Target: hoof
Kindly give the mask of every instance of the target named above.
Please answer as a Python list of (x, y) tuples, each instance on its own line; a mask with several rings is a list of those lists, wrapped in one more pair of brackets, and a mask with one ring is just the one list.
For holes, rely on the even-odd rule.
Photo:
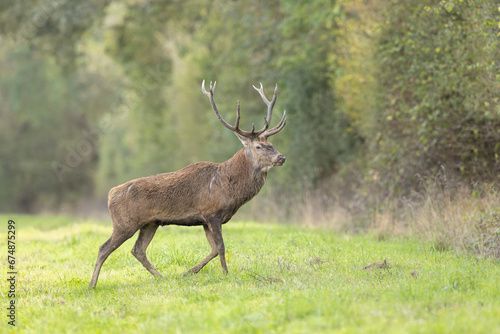
[(183, 274), (184, 277), (193, 275), (195, 274), (191, 269), (186, 272), (184, 273)]

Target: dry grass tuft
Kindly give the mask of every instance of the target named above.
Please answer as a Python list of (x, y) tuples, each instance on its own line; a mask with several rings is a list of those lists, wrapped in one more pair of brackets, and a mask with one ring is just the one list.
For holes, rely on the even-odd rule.
[(411, 200), (398, 198), (379, 201), (376, 205), (360, 205), (359, 201), (350, 203), (330, 195), (326, 195), (320, 191), (310, 193), (305, 196), (298, 212), (300, 221), (307, 226), (318, 227), (329, 227), (336, 231), (349, 232), (355, 232), (362, 230), (377, 233), (380, 237), (393, 236), (410, 236), (433, 242), (435, 248), (440, 250), (449, 249), (464, 251), (470, 251), (485, 256), (500, 257), (500, 193), (496, 191), (490, 185), (483, 185), (480, 190), (471, 190), (465, 187), (447, 188), (430, 188), (422, 194), (414, 196)]
[(492, 185), (485, 184), (471, 188), (454, 184), (445, 179), (433, 185), (429, 185), (423, 192), (412, 194), (411, 198), (394, 198), (390, 199), (368, 194), (377, 192), (368, 191), (363, 194), (355, 189), (343, 192), (334, 190), (344, 188), (328, 184), (319, 189), (303, 192), (300, 197), (295, 193), (291, 193), (286, 196), (273, 196), (272, 193), (256, 198), (240, 211), (238, 219), (279, 222), (301, 224), (311, 227), (325, 227), (340, 232), (351, 232), (366, 231), (377, 234), (381, 238), (389, 236), (409, 236), (432, 242), (437, 250), (452, 249), (463, 251), (470, 251), (481, 255), (500, 258), (500, 191), (496, 191)]
[(401, 204), (391, 201), (375, 214), (370, 221), (369, 229), (381, 235), (401, 235), (416, 236), (422, 239), (432, 241), (437, 249), (471, 250), (481, 255), (499, 257), (500, 249), (500, 194), (490, 189), (479, 192), (470, 190), (466, 188), (460, 188), (453, 191), (447, 190), (439, 192), (433, 191), (427, 192), (420, 201), (412, 201)]

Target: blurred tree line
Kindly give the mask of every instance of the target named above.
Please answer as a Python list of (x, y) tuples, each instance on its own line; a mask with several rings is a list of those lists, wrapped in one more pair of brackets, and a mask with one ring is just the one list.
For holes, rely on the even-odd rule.
[(219, 162), (230, 158), (240, 147), (239, 141), (219, 124), (200, 88), (202, 80), (218, 80), (216, 99), (224, 118), (233, 123), (236, 99), (242, 103), (242, 127), (249, 130), (253, 122), (260, 127), (266, 108), (251, 85), (262, 82), (269, 96), (276, 82), (279, 86), (278, 101), (274, 109), (274, 125), (284, 108), (289, 116), (286, 128), (272, 141), (288, 159), (284, 167), (273, 170), (263, 197), (284, 204), (283, 219), (295, 215), (296, 203), (308, 192), (320, 189), (331, 197), (349, 187), (350, 194), (375, 192), (396, 196), (417, 188), (422, 180), (432, 180), (444, 170), (460, 182), (471, 184), (480, 180), (496, 181), (500, 175), (498, 159), (500, 145), (499, 68), (499, 7), (490, 1), (471, 0), (435, 1), (316, 0), (312, 1), (206, 1), (138, 0), (116, 1), (5, 1), (0, 7), (0, 140), (0, 210), (30, 212), (92, 197), (104, 199), (110, 188), (133, 178), (179, 169), (200, 159)]

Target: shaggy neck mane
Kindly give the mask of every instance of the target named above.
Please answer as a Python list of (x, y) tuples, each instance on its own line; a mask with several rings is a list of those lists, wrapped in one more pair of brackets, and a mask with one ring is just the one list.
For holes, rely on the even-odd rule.
[(243, 148), (236, 153), (232, 158), (220, 164), (221, 176), (227, 181), (230, 190), (236, 198), (240, 198), (244, 201), (242, 204), (249, 200), (257, 194), (263, 186), (267, 177), (267, 173), (254, 163), (248, 152)]

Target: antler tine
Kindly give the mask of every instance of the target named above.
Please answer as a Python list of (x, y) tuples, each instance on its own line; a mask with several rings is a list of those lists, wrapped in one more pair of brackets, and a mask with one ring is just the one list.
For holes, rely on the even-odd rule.
[[(210, 87), (209, 92), (206, 91), (205, 86), (205, 80), (203, 80), (202, 85), (202, 92), (207, 96), (208, 96), (211, 103), (212, 108), (220, 122), (227, 128), (233, 131), (237, 131), (237, 126), (235, 127), (232, 126), (223, 119), (218, 110), (215, 103), (214, 98), (214, 93), (216, 85), (216, 80), (212, 86), (212, 82), (210, 82)], [(239, 122), (239, 107), (238, 105), (237, 114), (237, 125)]]
[(235, 128), (237, 129), (239, 128), (240, 114), (240, 104), (238, 99), (236, 106), (237, 106), (236, 111), (237, 116), (236, 114)]
[(278, 85), (276, 84), (272, 100), (270, 102), (265, 95), (263, 88), (263, 84), (261, 82), (260, 84), (260, 88), (258, 88), (253, 85), (252, 86), (260, 95), (263, 100), (268, 107), (267, 118), (266, 116), (265, 121), (264, 128), (256, 132), (257, 136), (261, 134), (267, 130), (270, 124), (272, 116), (272, 110), (276, 101), (277, 97), (277, 93)]
[(210, 80), (210, 89), (209, 87), (210, 92), (207, 92), (205, 88), (205, 80), (203, 80), (202, 83), (202, 90), (203, 94), (207, 95), (210, 99), (212, 94), (213, 95), (214, 90), (215, 92), (216, 80), (212, 86), (212, 83)]
[(275, 127), (264, 132), (261, 136), (262, 137), (266, 139), (271, 136), (277, 133), (282, 130), (286, 123), (286, 110), (285, 110), (281, 120)]
[(227, 128), (241, 136), (249, 138), (253, 138), (257, 137), (260, 133), (255, 133), (253, 128), (251, 132), (246, 131), (239, 129), (240, 115), (240, 106), (239, 101), (237, 101), (236, 116), (235, 126), (232, 126), (223, 119), (218, 110), (215, 103), (214, 98), (214, 93), (216, 85), (215, 81), (212, 87), (212, 82), (210, 82), (210, 88), (209, 92), (206, 91), (205, 86), (205, 80), (203, 80), (202, 85), (202, 92), (209, 97), (213, 110), (220, 122)]

